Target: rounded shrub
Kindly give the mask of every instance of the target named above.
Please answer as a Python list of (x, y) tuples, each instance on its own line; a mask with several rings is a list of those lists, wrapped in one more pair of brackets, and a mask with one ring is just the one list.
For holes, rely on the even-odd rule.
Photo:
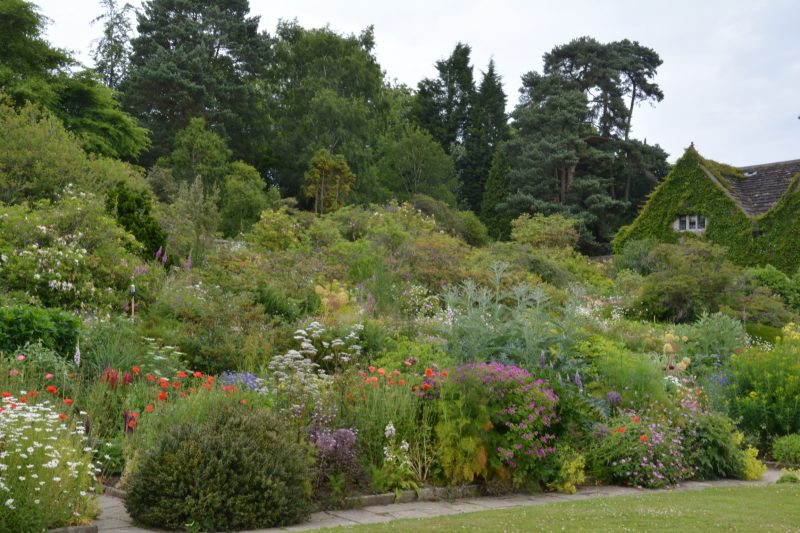
[(126, 508), (133, 518), (145, 525), (169, 529), (182, 529), (189, 527), (217, 531), (241, 530), (282, 526), (298, 523), (309, 515), (311, 510), (310, 491), (310, 465), (307, 451), (288, 437), (272, 413), (264, 409), (251, 410), (241, 404), (222, 404), (205, 421), (182, 423), (170, 428), (153, 448), (143, 453), (139, 467), (131, 477), (125, 501)]

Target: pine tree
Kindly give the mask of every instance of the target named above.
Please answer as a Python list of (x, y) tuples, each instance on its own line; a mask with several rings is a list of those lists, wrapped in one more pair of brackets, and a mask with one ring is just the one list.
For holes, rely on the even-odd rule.
[(483, 198), (485, 185), (492, 163), (495, 151), (500, 143), (508, 139), (509, 134), (508, 119), (505, 109), (506, 103), (506, 96), (503, 90), (501, 78), (496, 72), (494, 61), (491, 60), (483, 77), (478, 91), (475, 96), (465, 141), (465, 149), (460, 176), (462, 197), (470, 209), (477, 213), (481, 212), (481, 203)]
[(267, 122), (259, 112), (255, 89), (257, 78), (264, 73), (270, 58), (270, 38), (258, 31), (259, 17), (248, 17), (249, 5), (248, 0), (223, 0), (212, 2), (201, 0), (147, 0), (138, 14), (138, 36), (132, 40), (132, 54), (127, 76), (121, 87), (126, 107), (153, 131), (153, 147), (143, 162), (147, 164), (169, 151), (176, 131), (186, 126), (191, 118), (203, 117), (211, 129), (228, 141), (237, 157), (254, 163), (265, 141)]

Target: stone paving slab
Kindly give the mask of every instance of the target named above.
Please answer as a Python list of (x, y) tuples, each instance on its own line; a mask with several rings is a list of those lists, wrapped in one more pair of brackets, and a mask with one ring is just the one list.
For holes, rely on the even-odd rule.
[[(527, 495), (493, 496), (487, 497), (470, 497), (448, 501), (418, 501), (405, 503), (374, 505), (356, 509), (336, 510), (313, 513), (307, 522), (290, 527), (255, 530), (248, 533), (272, 533), (280, 531), (305, 531), (363, 524), (382, 523), (405, 518), (424, 518), (481, 511), (547, 504), (563, 501), (655, 493), (659, 490), (641, 490), (629, 487), (609, 486), (581, 487), (576, 494), (542, 493)], [(101, 513), (95, 523), (100, 533), (144, 533), (152, 530), (135, 527), (120, 499), (107, 495), (100, 495), (99, 502)], [(664, 491), (686, 491), (703, 490), (714, 487), (729, 487), (745, 485), (765, 485), (775, 483), (781, 475), (778, 469), (770, 468), (760, 481), (750, 482), (735, 480), (703, 481), (686, 482)]]

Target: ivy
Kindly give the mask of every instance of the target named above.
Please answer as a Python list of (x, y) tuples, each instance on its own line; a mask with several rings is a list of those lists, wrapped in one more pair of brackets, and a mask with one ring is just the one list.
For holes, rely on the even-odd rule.
[[(770, 264), (788, 273), (796, 271), (800, 265), (800, 235), (797, 226), (800, 215), (800, 175), (795, 177), (787, 192), (771, 210), (759, 217), (749, 218), (723, 188), (728, 186), (729, 179), (743, 179), (737, 169), (702, 158), (694, 148), (689, 147), (668, 176), (652, 193), (634, 222), (620, 229), (614, 240), (614, 248), (617, 254), (628, 240), (654, 239), (662, 242), (675, 243), (682, 237), (694, 235), (675, 232), (671, 226), (679, 216), (691, 214), (702, 215), (708, 220), (704, 238), (726, 247), (731, 260), (742, 265)], [(711, 180), (706, 172), (710, 173), (717, 179), (718, 184)]]

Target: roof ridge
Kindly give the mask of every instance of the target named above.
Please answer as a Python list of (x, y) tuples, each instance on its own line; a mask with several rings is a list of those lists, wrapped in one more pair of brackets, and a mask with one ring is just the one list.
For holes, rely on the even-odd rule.
[(762, 167), (780, 165), (797, 163), (800, 164), (800, 159), (792, 159), (794, 160), (779, 161), (775, 162), (759, 164), (753, 165), (742, 166), (734, 167), (740, 170), (747, 169)]

